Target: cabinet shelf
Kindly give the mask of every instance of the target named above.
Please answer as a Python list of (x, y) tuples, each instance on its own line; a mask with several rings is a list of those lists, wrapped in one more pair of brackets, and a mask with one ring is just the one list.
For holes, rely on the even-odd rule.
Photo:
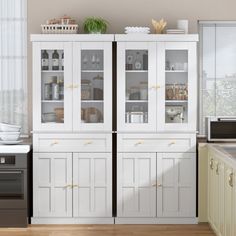
[(126, 100), (126, 103), (146, 103), (149, 101), (147, 100)]
[(189, 71), (183, 70), (165, 70), (166, 73), (186, 73)]
[(100, 103), (104, 102), (104, 100), (81, 100), (82, 103)]
[(167, 100), (164, 102), (169, 103), (171, 104), (172, 103), (186, 103), (189, 101), (187, 100)]
[(64, 70), (43, 70), (40, 72), (45, 73), (64, 73)]
[(62, 103), (65, 101), (63, 100), (42, 100), (42, 103)]
[(102, 73), (105, 71), (103, 70), (83, 70), (80, 72), (85, 73)]
[(146, 73), (149, 71), (147, 70), (126, 70), (126, 73)]

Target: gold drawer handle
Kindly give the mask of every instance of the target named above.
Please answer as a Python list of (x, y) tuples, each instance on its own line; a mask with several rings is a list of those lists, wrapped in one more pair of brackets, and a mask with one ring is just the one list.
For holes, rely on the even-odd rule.
[(144, 141), (142, 140), (140, 140), (136, 143), (135, 142), (136, 147), (138, 145), (144, 144)]
[(68, 89), (72, 89), (73, 87), (72, 83), (71, 85), (64, 86)]
[(76, 84), (72, 87), (74, 88), (78, 88), (79, 86), (80, 85)]
[(87, 145), (92, 144), (92, 141), (90, 140), (87, 141), (83, 144)]
[(211, 159), (210, 162), (210, 169), (214, 170), (212, 169), (214, 169), (213, 163), (213, 159)]
[(162, 87), (160, 85), (156, 85), (156, 89), (160, 89)]
[(72, 185), (73, 189), (75, 187), (79, 187), (79, 185), (77, 184)]
[(229, 186), (232, 187), (233, 187), (233, 173), (230, 173), (229, 176), (228, 182), (229, 180)]
[(52, 146), (58, 144), (59, 144), (59, 142), (55, 140), (55, 142), (54, 140), (51, 144)]
[(162, 184), (160, 183), (156, 186), (161, 187), (162, 187)]
[(153, 182), (152, 187), (156, 187), (157, 185), (158, 184), (154, 183)]

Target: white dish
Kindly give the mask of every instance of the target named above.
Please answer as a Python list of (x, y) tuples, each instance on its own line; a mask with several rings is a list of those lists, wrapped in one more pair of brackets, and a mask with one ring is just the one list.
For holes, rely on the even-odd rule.
[(125, 27), (125, 32), (126, 34), (135, 33), (141, 33), (146, 34), (150, 33), (150, 28), (148, 27)]
[(23, 140), (18, 140), (16, 141), (0, 141), (0, 144), (7, 145), (15, 145), (23, 142)]
[(0, 123), (0, 127), (3, 132), (19, 132), (21, 130), (21, 126), (13, 125), (4, 123)]
[(19, 139), (20, 133), (21, 132), (0, 132), (0, 137), (2, 140), (3, 141), (17, 141)]

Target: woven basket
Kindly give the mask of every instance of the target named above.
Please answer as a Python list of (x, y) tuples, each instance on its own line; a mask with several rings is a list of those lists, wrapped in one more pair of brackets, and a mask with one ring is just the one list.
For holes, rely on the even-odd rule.
[(41, 25), (42, 33), (45, 34), (76, 34), (78, 31), (78, 26), (77, 24), (69, 25), (64, 25), (53, 24), (49, 25)]

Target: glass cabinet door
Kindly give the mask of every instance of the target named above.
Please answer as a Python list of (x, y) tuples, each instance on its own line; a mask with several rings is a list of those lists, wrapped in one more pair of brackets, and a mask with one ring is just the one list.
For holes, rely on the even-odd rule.
[(183, 128), (191, 129), (191, 126), (196, 118), (196, 105), (195, 107), (196, 99), (196, 79), (195, 74), (196, 66), (196, 62), (193, 55), (195, 51), (193, 45), (188, 43), (165, 43), (165, 47), (163, 48), (164, 66), (164, 70), (163, 75), (164, 81), (162, 82), (163, 86), (160, 87), (164, 89), (163, 93), (159, 93), (164, 97), (158, 99), (160, 102), (164, 101), (164, 104), (159, 106), (164, 113), (163, 116), (163, 124), (162, 128), (167, 129), (169, 128), (173, 130), (180, 129), (184, 132)]
[(112, 52), (111, 43), (101, 43), (97, 42), (95, 43), (76, 43), (75, 47), (74, 62), (78, 66), (75, 73), (74, 82), (77, 88), (74, 92), (74, 104), (73, 104), (75, 113), (74, 116), (74, 129), (83, 130), (94, 130), (111, 131), (112, 129), (111, 123), (112, 111)]
[(118, 131), (128, 131), (126, 130), (134, 131), (151, 130), (155, 131), (155, 105), (156, 101), (155, 64), (155, 45), (151, 43), (119, 43), (117, 53), (118, 53), (117, 60), (117, 85), (118, 97), (117, 101), (118, 119)]
[(71, 61), (72, 57), (71, 50), (71, 45), (66, 44), (48, 43), (41, 43), (35, 51), (36, 55), (37, 61), (34, 68), (34, 78), (38, 78), (33, 82), (35, 83), (34, 90), (34, 97), (39, 100), (34, 104), (35, 126), (36, 124), (35, 130), (55, 130), (55, 128), (58, 130), (68, 130), (72, 129), (71, 120), (72, 115), (68, 112), (71, 111), (72, 94), (71, 90), (73, 86), (72, 85), (72, 80), (71, 76), (72, 70)]

